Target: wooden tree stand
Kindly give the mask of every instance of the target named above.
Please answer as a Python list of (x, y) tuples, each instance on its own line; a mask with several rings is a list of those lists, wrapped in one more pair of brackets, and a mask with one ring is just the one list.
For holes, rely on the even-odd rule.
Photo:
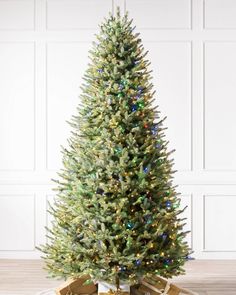
[[(150, 280), (151, 279), (145, 279), (141, 280), (140, 284), (135, 285), (131, 286), (130, 291), (131, 295), (181, 295), (183, 294), (196, 295), (198, 294), (189, 290), (181, 288), (177, 286), (158, 276), (156, 276)], [(85, 276), (77, 279), (72, 279), (67, 281), (56, 290), (56, 295), (97, 295), (97, 285), (92, 283), (87, 285), (82, 284), (90, 277)], [(121, 293), (118, 295), (122, 295), (122, 291)], [(101, 294), (104, 295), (104, 293)]]

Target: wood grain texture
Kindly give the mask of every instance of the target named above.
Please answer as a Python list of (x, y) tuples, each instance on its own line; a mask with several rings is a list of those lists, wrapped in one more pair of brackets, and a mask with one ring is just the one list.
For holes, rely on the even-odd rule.
[[(171, 280), (182, 287), (187, 288), (198, 293), (200, 295), (236, 295), (236, 260), (196, 260), (194, 261), (189, 261), (186, 265), (186, 275)], [(62, 281), (46, 278), (47, 274), (43, 269), (43, 262), (39, 260), (8, 260), (4, 259), (0, 261), (0, 295), (34, 295), (41, 290), (58, 287), (62, 282)]]

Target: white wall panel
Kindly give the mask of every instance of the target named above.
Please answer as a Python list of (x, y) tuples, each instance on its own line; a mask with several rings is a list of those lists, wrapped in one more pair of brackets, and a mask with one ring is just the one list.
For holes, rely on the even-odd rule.
[(1, 142), (0, 165), (0, 170), (13, 170), (15, 169), (30, 170), (34, 169), (34, 43), (12, 43), (0, 43), (0, 101), (1, 105), (0, 110), (0, 138)]
[(98, 23), (102, 21), (104, 16), (112, 9), (112, 1), (102, 0), (47, 0), (47, 27), (49, 30), (60, 29), (80, 29), (97, 28)]
[(1, 0), (0, 3), (0, 30), (8, 29), (25, 30), (34, 29), (34, 0)]
[(153, 69), (153, 77), (154, 89), (157, 90), (156, 97), (156, 104), (160, 106), (161, 117), (168, 116), (163, 126), (168, 126), (168, 130), (166, 130), (166, 136), (169, 141), (170, 139), (169, 150), (176, 149), (176, 152), (172, 155), (175, 159), (176, 164), (175, 168), (179, 170), (191, 170), (191, 42), (148, 42), (144, 46), (149, 49), (148, 59), (151, 60), (152, 64), (150, 68)]
[(214, 29), (218, 28), (223, 29), (229, 29), (236, 28), (236, 1), (234, 0), (205, 0), (204, 10), (205, 24), (205, 28), (210, 29)]
[(187, 29), (191, 28), (191, 0), (154, 0), (126, 0), (126, 7), (129, 12), (130, 10), (130, 16), (135, 19), (134, 25), (135, 25), (139, 28), (143, 28), (174, 29)]
[(35, 219), (34, 212), (34, 195), (22, 196), (24, 195), (0, 195), (0, 251), (7, 250), (34, 250)]
[(83, 76), (88, 62), (88, 51), (91, 47), (91, 45), (86, 43), (54, 43), (48, 44), (47, 59), (47, 169), (58, 169), (61, 165), (61, 145), (66, 146), (68, 136), (69, 138), (71, 127), (66, 122), (66, 120), (70, 120), (72, 115), (76, 115), (76, 107), (79, 102), (78, 94), (79, 94)]
[(204, 136), (205, 148), (205, 168), (211, 170), (236, 170), (236, 156), (235, 152), (236, 148), (236, 139), (232, 128), (236, 125), (235, 106), (236, 89), (235, 84), (236, 52), (236, 42), (207, 42), (205, 45), (205, 91), (204, 95), (205, 101), (205, 110), (204, 114), (205, 124), (205, 132)]
[(236, 220), (235, 210), (236, 204), (236, 195), (206, 195), (204, 198), (204, 249), (207, 251), (236, 251), (236, 226), (235, 228)]

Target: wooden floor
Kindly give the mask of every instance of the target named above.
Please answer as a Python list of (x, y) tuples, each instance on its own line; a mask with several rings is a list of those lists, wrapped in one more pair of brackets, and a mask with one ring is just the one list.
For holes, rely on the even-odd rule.
[[(186, 263), (186, 267), (187, 274), (172, 280), (183, 287), (188, 288), (196, 292), (200, 295), (236, 295), (236, 260), (229, 260), (225, 261), (221, 260), (196, 260)], [(38, 260), (0, 260), (0, 295), (33, 295), (42, 290), (56, 287), (62, 282), (46, 278), (46, 272), (42, 270), (43, 263)]]

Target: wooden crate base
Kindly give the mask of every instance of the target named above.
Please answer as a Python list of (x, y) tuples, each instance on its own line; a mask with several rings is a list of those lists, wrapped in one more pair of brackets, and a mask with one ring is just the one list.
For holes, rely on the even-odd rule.
[[(186, 294), (191, 295), (196, 295), (198, 294), (186, 289), (184, 289), (179, 287), (174, 284), (170, 283), (165, 279), (158, 276), (156, 276), (151, 279), (146, 279), (141, 280), (140, 284), (135, 285), (131, 286), (130, 291), (130, 295), (182, 295)], [(97, 285), (92, 283), (88, 285), (83, 285), (83, 283), (90, 277), (86, 276), (87, 277), (83, 277), (76, 279), (72, 279), (67, 281), (56, 290), (56, 295), (99, 295), (97, 289)]]
[[(140, 294), (133, 294), (136, 295), (181, 295), (185, 294), (192, 295), (198, 295), (198, 294), (186, 289), (179, 287), (163, 278), (158, 276), (156, 276), (151, 279), (142, 279), (140, 283), (136, 288)], [(132, 293), (135, 293), (135, 289), (134, 292)]]
[(79, 278), (75, 279), (71, 279), (67, 281), (58, 288), (56, 290), (56, 295), (62, 295), (87, 294), (93, 294), (97, 295), (97, 287), (96, 285), (92, 283), (87, 285), (83, 285), (83, 284), (89, 277), (87, 276), (86, 276)]

